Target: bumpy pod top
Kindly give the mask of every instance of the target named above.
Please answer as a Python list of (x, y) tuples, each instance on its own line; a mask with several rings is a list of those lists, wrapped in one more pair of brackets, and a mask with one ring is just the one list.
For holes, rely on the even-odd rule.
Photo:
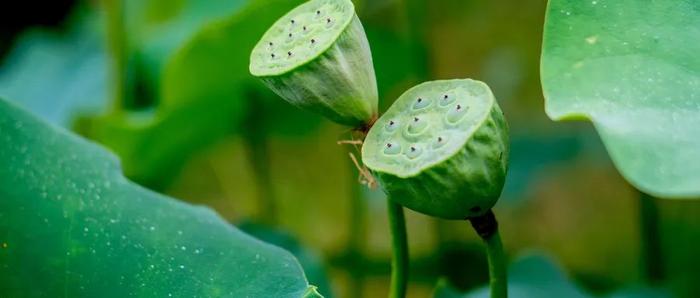
[(265, 84), (283, 98), (293, 104), (319, 113), (338, 123), (354, 126), (362, 126), (371, 122), (376, 115), (377, 107), (377, 91), (376, 80), (369, 47), (364, 31), (350, 0), (312, 0), (297, 7), (278, 20), (264, 35), (252, 51), (250, 62), (250, 73), (261, 78)]
[(508, 155), (508, 128), (502, 112), (488, 86), (482, 82), (466, 79), (427, 82), (414, 87), (404, 93), (372, 127), (363, 145), (362, 154), (364, 164), (373, 171), (391, 199), (409, 208), (429, 215), (450, 219), (463, 219), (483, 214), (493, 206), (500, 195), (505, 179)]

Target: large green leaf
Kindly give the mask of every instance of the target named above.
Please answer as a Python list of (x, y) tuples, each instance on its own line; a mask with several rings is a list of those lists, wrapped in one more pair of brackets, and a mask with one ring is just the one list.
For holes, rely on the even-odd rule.
[(0, 277), (0, 293), (9, 297), (63, 296), (68, 297), (124, 297), (139, 296), (162, 297), (298, 297), (315, 294), (314, 287), (309, 286), (297, 261), (286, 251), (259, 241), (234, 228), (208, 208), (192, 206), (147, 190), (125, 179), (120, 172), (117, 159), (102, 148), (55, 127), (50, 126), (0, 99)]
[(659, 197), (679, 198), (700, 197), (700, 41), (700, 2), (693, 0), (661, 0), (657, 1), (613, 0), (582, 1), (572, 0), (550, 0), (547, 12), (542, 53), (541, 74), (548, 115), (554, 120), (585, 118), (592, 120), (620, 172), (635, 186), (643, 191)]
[(237, 224), (238, 228), (250, 235), (255, 237), (260, 240), (280, 247), (292, 253), (301, 265), (309, 282), (318, 287), (317, 291), (325, 297), (333, 297), (325, 266), (321, 257), (313, 250), (304, 246), (290, 234), (282, 230), (267, 226), (262, 224), (258, 224), (251, 222), (242, 222)]

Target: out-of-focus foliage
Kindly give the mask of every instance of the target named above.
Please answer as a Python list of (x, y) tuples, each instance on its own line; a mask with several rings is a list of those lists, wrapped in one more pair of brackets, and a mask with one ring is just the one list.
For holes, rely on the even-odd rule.
[(634, 0), (620, 1), (595, 1), (551, 0), (548, 7), (542, 54), (542, 80), (548, 115), (555, 120), (585, 118), (592, 120), (619, 170), (630, 182), (641, 190), (660, 197), (685, 198), (700, 198), (700, 125), (700, 43), (694, 41), (700, 40), (700, 9), (694, 0), (671, 0), (640, 3)]
[[(529, 254), (521, 257), (513, 262), (509, 269), (508, 283), (509, 297), (518, 298), (551, 297), (584, 298), (596, 296), (587, 293), (568, 278), (559, 265), (548, 257), (538, 254)], [(641, 287), (624, 289), (605, 296), (609, 298), (668, 298), (673, 297), (664, 290)], [(465, 294), (460, 293), (444, 282), (439, 283), (435, 291), (434, 298), (463, 298), (489, 297), (489, 287), (485, 286)]]
[(56, 32), (43, 29), (33, 29), (25, 32), (19, 37), (10, 53), (5, 57), (0, 72), (0, 96), (7, 98), (30, 110), (49, 122), (68, 127), (79, 113), (96, 113), (105, 109), (108, 97), (107, 90), (107, 78), (108, 58), (105, 51), (100, 19), (83, 11), (73, 15), (73, 23), (66, 32)]
[(301, 297), (309, 288), (301, 268), (292, 255), (279, 248), (256, 240), (233, 227), (209, 209), (183, 203), (145, 189), (125, 179), (119, 171), (118, 160), (99, 146), (36, 119), (28, 113), (0, 99), (0, 159), (2, 163), (0, 170), (0, 256), (1, 293), (11, 296), (38, 297), (59, 295), (114, 297), (137, 296), (162, 296)]
[[(578, 287), (567, 279), (566, 275), (562, 271), (553, 261), (546, 257), (539, 255), (531, 255), (522, 257), (514, 262), (510, 267), (508, 279), (509, 297), (519, 298), (540, 297), (550, 296), (555, 297), (563, 297), (578, 298), (589, 297)], [(439, 298), (480, 297), (489, 297), (489, 291), (488, 287), (482, 287), (467, 294), (462, 294), (451, 288), (446, 283), (442, 282), (437, 286), (434, 297)]]
[[(206, 24), (201, 24), (201, 30), (191, 33), (192, 42), (179, 31), (168, 41), (162, 39), (171, 35), (160, 33), (154, 42), (159, 45), (144, 45), (146, 52), (153, 51), (151, 67), (157, 67), (164, 77), (160, 84), (144, 83), (160, 91), (155, 95), (161, 103), (152, 111), (116, 113), (84, 120), (80, 128), (84, 133), (113, 149), (123, 158), (125, 173), (139, 182), (160, 189), (167, 186), (191, 155), (231, 133), (238, 130), (239, 125), (243, 124), (252, 101), (258, 99), (256, 91), (250, 87), (252, 80), (245, 76), (240, 66), (247, 65), (248, 58), (243, 49), (252, 47), (257, 38), (265, 29), (261, 24), (271, 22), (284, 12), (286, 7), (293, 7), (288, 3), (274, 9), (268, 9), (265, 1), (253, 1), (237, 6), (234, 12), (229, 11), (230, 19), (223, 20), (225, 14), (213, 7)], [(222, 24), (232, 22), (239, 31), (229, 35), (216, 35), (215, 41), (233, 42), (240, 47), (237, 51), (218, 57), (205, 55), (206, 61), (198, 58), (200, 46), (205, 50), (212, 49), (206, 44), (201, 45), (197, 41)], [(172, 23), (190, 25), (206, 11), (191, 9), (170, 16)], [(171, 5), (166, 2), (154, 1), (151, 5)], [(222, 48), (214, 46), (214, 51), (221, 53)], [(156, 63), (155, 58), (164, 60)], [(149, 38), (142, 42), (148, 44)]]
[[(0, 73), (0, 90), (13, 90), (15, 102), (44, 117), (70, 127), (110, 146), (121, 158), (127, 177), (186, 201), (210, 206), (231, 222), (268, 222), (264, 211), (272, 209), (273, 231), (285, 230), (323, 256), (332, 287), (320, 286), (338, 297), (384, 297), (387, 289), (390, 257), (384, 195), (379, 191), (359, 191), (356, 174), (345, 147), (335, 141), (349, 138), (346, 129), (289, 106), (247, 75), (248, 55), (243, 45), (253, 47), (256, 30), (261, 33), (284, 9), (302, 1), (265, 0), (205, 1), (125, 0), (127, 74), (125, 98), (108, 98), (107, 66), (113, 60), (105, 52), (104, 22), (96, 17), (106, 11), (97, 1), (88, 14), (66, 20), (67, 33), (50, 33), (50, 42), (23, 46), (25, 38), (19, 38), (11, 55), (5, 57)], [(510, 256), (535, 246), (556, 256), (572, 279), (583, 291), (603, 295), (641, 280), (638, 193), (615, 171), (599, 138), (588, 123), (553, 123), (542, 110), (543, 100), (539, 74), (542, 28), (547, 1), (367, 0), (354, 1), (370, 42), (379, 86), (381, 112), (409, 87), (425, 80), (468, 77), (488, 82), (505, 112), (511, 128), (512, 158), (503, 197), (496, 206), (504, 242)], [(439, 221), (406, 211), (412, 260), (410, 297), (428, 297), (441, 275), (467, 292), (484, 283), (487, 271), (481, 245), (468, 224), (458, 221)], [(693, 297), (700, 285), (697, 260), (700, 225), (695, 200), (663, 201), (660, 207), (660, 233), (668, 286), (678, 297)], [(84, 66), (89, 60), (78, 57), (102, 57), (101, 68)], [(120, 111), (103, 110), (119, 101), (126, 103)], [(91, 91), (63, 89), (79, 83)], [(317, 283), (313, 270), (303, 264), (309, 278)], [(44, 52), (52, 52), (50, 60), (42, 58)], [(53, 71), (53, 65), (59, 65), (66, 70)], [(82, 48), (96, 49), (91, 55)], [(612, 2), (597, 0), (597, 5)]]

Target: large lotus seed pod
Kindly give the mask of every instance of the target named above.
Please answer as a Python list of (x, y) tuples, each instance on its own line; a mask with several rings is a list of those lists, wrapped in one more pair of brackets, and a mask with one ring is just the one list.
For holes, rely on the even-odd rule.
[(461, 219), (481, 215), (493, 207), (501, 193), (506, 176), (508, 155), (508, 128), (502, 112), (488, 86), (481, 82), (468, 79), (427, 82), (414, 87), (404, 93), (373, 126), (366, 137), (362, 150), (363, 162), (378, 178), (389, 198), (402, 205), (425, 214), (448, 219)]
[(351, 0), (312, 0), (297, 7), (278, 20), (264, 35), (252, 51), (250, 65), (250, 73), (261, 78), (265, 84), (280, 96), (294, 105), (317, 112), (336, 122), (356, 127), (367, 125), (376, 117), (377, 107), (377, 85), (369, 45), (362, 26), (354, 10)]

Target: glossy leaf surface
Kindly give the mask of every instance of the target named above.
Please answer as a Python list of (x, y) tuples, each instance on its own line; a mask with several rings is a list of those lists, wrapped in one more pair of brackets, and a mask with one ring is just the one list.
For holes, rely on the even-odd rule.
[(120, 172), (117, 159), (101, 147), (38, 120), (26, 112), (0, 99), (0, 276), (0, 290), (4, 295), (29, 297), (42, 296), (128, 297), (135, 296), (186, 297), (302, 297), (310, 288), (299, 265), (290, 253), (259, 241), (236, 229), (208, 208), (193, 206), (147, 190), (125, 179)]
[(546, 17), (541, 66), (541, 76), (546, 102), (546, 113), (554, 120), (587, 118), (593, 122), (619, 171), (635, 186), (643, 191), (659, 197), (676, 198), (700, 198), (700, 99), (700, 21), (700, 4), (692, 0), (636, 1), (632, 0), (616, 1), (601, 0), (595, 1), (551, 0), (549, 4)]

